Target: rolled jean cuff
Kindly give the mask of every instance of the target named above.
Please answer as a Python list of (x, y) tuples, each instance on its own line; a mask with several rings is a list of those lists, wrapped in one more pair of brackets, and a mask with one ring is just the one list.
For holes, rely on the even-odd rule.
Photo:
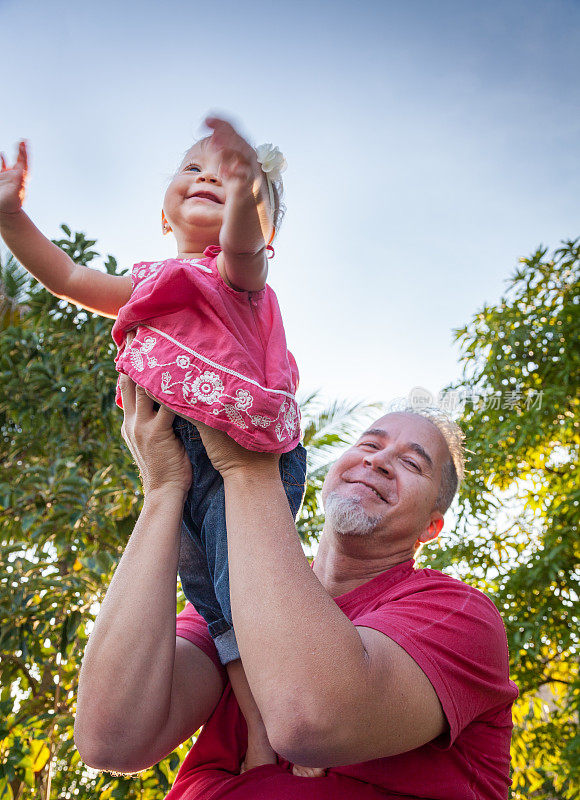
[(240, 655), (235, 634), (233, 628), (229, 628), (229, 629), (215, 637), (214, 641), (221, 663), (225, 665), (230, 662), (240, 658)]

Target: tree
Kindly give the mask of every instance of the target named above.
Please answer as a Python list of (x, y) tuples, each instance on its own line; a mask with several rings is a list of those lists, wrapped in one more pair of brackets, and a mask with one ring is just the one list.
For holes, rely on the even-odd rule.
[[(48, 294), (9, 256), (0, 270), (3, 332), (0, 341), (0, 369), (3, 391), (0, 401), (0, 433), (5, 466), (0, 480), (0, 541), (3, 569), (0, 580), (0, 800), (111, 798), (156, 800), (168, 792), (189, 741), (159, 764), (133, 777), (94, 772), (82, 764), (73, 743), (73, 719), (80, 663), (95, 615), (134, 525), (142, 501), (138, 473), (120, 436), (121, 414), (114, 404), (116, 376), (113, 360), (116, 351), (111, 336), (112, 321), (81, 310)], [(339, 403), (326, 408), (315, 395), (304, 401), (311, 479), (299, 526), (305, 542), (313, 540), (321, 520), (317, 492), (334, 446), (347, 441), (349, 431), (366, 409)], [(88, 264), (98, 258), (93, 241), (63, 226), (65, 237), (57, 242), (77, 263)], [(116, 260), (110, 256), (103, 263), (108, 272), (117, 272)]]
[(21, 315), (26, 309), (25, 302), (29, 281), (29, 276), (10, 253), (3, 263), (0, 252), (0, 331), (13, 325), (17, 326), (20, 321)]
[(450, 566), (463, 578), (487, 592), (502, 613), (507, 627), (512, 676), (521, 690), (514, 714), (512, 798), (575, 798), (580, 781), (580, 744), (578, 716), (580, 702), (578, 617), (580, 545), (578, 534), (580, 494), (578, 415), (580, 378), (580, 339), (579, 290), (580, 240), (566, 242), (549, 257), (544, 246), (522, 261), (498, 306), (486, 306), (455, 336), (461, 347), (462, 381), (448, 389), (450, 395), (466, 400), (462, 420), (468, 453), (467, 472), (457, 511), (457, 526), (441, 550), (424, 551), (426, 562), (438, 568)]

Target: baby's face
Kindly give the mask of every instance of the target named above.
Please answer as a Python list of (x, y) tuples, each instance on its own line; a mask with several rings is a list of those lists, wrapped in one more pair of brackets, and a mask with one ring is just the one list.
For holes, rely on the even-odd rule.
[(196, 144), (189, 150), (169, 185), (164, 198), (163, 208), (167, 221), (178, 239), (182, 235), (191, 235), (197, 229), (202, 246), (219, 243), (219, 233), (222, 224), (225, 199), (225, 189), (219, 176), (219, 155), (203, 141)]

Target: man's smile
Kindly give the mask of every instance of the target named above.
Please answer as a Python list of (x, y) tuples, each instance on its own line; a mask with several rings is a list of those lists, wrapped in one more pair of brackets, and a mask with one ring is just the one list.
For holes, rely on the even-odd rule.
[(376, 487), (369, 482), (361, 480), (349, 480), (345, 479), (345, 483), (355, 484), (359, 484), (365, 487), (371, 491), (383, 502), (388, 504), (389, 501), (386, 498)]

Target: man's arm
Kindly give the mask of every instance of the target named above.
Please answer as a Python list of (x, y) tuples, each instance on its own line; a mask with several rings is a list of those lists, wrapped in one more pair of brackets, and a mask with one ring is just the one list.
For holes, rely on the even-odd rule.
[(83, 760), (92, 767), (125, 772), (138, 771), (157, 762), (196, 731), (206, 720), (217, 703), (223, 688), (220, 675), (209, 657), (191, 643), (176, 637), (176, 585), (182, 509), (191, 474), (189, 463), (171, 428), (172, 414), (162, 407), (158, 413), (153, 411), (153, 402), (125, 376), (121, 376), (125, 414), (124, 433), (141, 471), (145, 498), (142, 511), (108, 590), (89, 640), (80, 674), (75, 731), (75, 742)]
[(368, 628), (357, 629), (337, 606), (308, 565), (291, 516), (274, 456), (244, 452), (218, 433), (203, 429), (202, 437), (214, 464), (223, 474), (225, 485), (231, 597), (234, 626), (247, 677), (274, 749), (292, 762), (310, 766), (336, 766), (397, 754), (421, 746), (444, 732), (447, 723), (437, 696), (425, 674), (401, 647), (384, 635)]

